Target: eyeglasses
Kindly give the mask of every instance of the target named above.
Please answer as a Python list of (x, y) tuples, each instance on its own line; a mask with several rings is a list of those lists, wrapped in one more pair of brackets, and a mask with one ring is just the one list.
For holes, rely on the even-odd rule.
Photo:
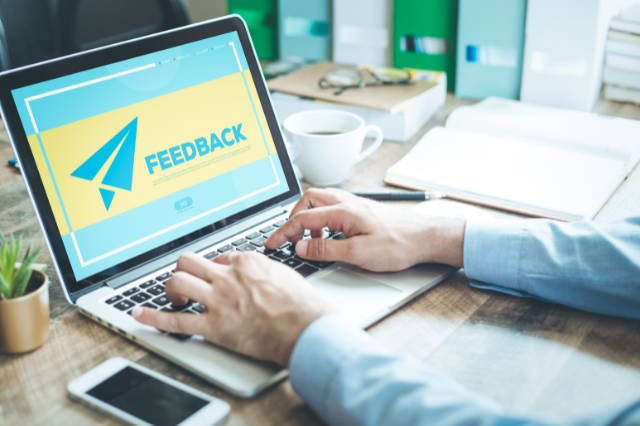
[[(320, 88), (325, 89), (333, 88), (338, 90), (334, 91), (334, 95), (339, 95), (348, 89), (356, 88), (382, 86), (383, 85), (402, 85), (411, 84), (411, 76), (408, 71), (391, 68), (381, 68), (367, 68), (358, 70), (343, 68), (338, 68), (327, 71), (323, 77), (318, 82)], [(369, 75), (371, 81), (366, 81), (365, 73)]]

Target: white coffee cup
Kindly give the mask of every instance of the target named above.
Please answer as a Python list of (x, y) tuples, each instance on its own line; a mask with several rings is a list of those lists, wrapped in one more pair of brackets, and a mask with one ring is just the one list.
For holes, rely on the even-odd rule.
[[(293, 114), (286, 119), (283, 125), (286, 139), (289, 145), (296, 163), (306, 180), (310, 183), (323, 186), (331, 186), (339, 184), (345, 177), (352, 166), (366, 158), (382, 145), (383, 135), (381, 130), (376, 126), (371, 125), (365, 126), (364, 121), (358, 116), (349, 112), (330, 110), (315, 110)], [(373, 144), (361, 153), (363, 141), (369, 132), (375, 132), (377, 136)]]

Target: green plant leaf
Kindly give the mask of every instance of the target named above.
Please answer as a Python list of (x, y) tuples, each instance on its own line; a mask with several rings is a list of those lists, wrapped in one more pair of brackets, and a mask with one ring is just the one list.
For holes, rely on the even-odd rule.
[(12, 298), (11, 297), (10, 287), (9, 286), (2, 275), (0, 275), (0, 300), (4, 300)]
[(40, 247), (35, 250), (36, 251), (31, 252), (31, 244), (27, 250), (27, 251), (20, 267), (16, 272), (14, 276), (14, 287), (12, 297), (15, 298), (20, 297), (24, 294), (25, 290), (33, 271), (30, 267), (42, 248)]
[(1, 230), (0, 232), (0, 245), (5, 243), (6, 239), (3, 234)]
[(8, 241), (5, 239), (0, 250), (0, 275), (2, 275), (5, 280), (6, 281), (10, 279), (10, 278), (7, 271), (8, 270), (7, 266), (8, 264), (7, 260), (8, 252)]

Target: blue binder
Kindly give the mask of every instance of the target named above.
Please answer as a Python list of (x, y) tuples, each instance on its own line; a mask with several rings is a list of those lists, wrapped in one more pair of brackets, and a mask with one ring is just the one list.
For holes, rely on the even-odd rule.
[(309, 60), (330, 60), (330, 0), (303, 1), (297, 0), (278, 0), (278, 41), (280, 57), (298, 57)]
[(481, 99), (491, 96), (495, 96), (510, 99), (518, 99), (520, 92), (525, 33), (525, 27), (527, 0), (460, 0), (459, 9), (457, 48), (456, 96), (464, 98)]

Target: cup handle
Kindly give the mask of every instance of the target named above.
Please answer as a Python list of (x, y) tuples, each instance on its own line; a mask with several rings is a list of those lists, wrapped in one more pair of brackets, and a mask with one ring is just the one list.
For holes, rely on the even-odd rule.
[(363, 160), (369, 156), (374, 152), (381, 146), (383, 139), (383, 134), (380, 128), (374, 125), (367, 125), (364, 130), (365, 137), (369, 132), (373, 132), (377, 133), (376, 139), (372, 145), (364, 151), (360, 153), (355, 162), (357, 163)]

